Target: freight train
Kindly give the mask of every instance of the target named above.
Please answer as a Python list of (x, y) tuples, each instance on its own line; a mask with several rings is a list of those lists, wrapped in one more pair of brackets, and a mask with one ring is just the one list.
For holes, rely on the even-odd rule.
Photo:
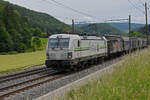
[(146, 39), (142, 38), (132, 38), (120, 36), (110, 35), (103, 36), (101, 35), (88, 35), (86, 34), (82, 35), (70, 33), (71, 34), (58, 34), (50, 36), (47, 44), (47, 48), (46, 52), (47, 60), (45, 61), (45, 65), (54, 69), (61, 70), (66, 70), (64, 71), (72, 70), (76, 70), (80, 68), (88, 66), (88, 64), (92, 64), (100, 62), (103, 59), (107, 57), (116, 56), (129, 51), (143, 48), (147, 47), (147, 43)]

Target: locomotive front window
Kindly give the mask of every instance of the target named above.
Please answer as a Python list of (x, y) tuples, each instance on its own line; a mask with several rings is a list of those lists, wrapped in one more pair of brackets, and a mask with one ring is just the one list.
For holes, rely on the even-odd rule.
[(69, 46), (69, 38), (51, 38), (50, 40), (49, 38), (48, 48), (68, 48)]
[(49, 39), (48, 46), (48, 48), (57, 48), (58, 42), (58, 40), (53, 38), (54, 39)]

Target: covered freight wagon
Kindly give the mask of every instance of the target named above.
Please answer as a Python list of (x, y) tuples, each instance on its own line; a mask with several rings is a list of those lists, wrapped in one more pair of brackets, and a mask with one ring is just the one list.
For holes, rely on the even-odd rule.
[(107, 41), (108, 47), (108, 54), (112, 54), (116, 53), (121, 52), (124, 50), (124, 44), (123, 40), (120, 36), (108, 35), (110, 36), (105, 36), (108, 42)]

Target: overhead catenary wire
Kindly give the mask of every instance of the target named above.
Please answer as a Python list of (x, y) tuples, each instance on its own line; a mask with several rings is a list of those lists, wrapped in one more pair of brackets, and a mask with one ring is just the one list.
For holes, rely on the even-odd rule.
[[(83, 16), (89, 17), (100, 20), (100, 19), (88, 13), (86, 13), (82, 11), (80, 11), (71, 7), (64, 4), (58, 1), (54, 0), (43, 0), (41, 1), (45, 1), (50, 4), (55, 4), (53, 5), (58, 6), (72, 11), (81, 15), (85, 15)], [(142, 9), (135, 5), (134, 6), (134, 2), (133, 4), (130, 0), (127, 1), (135, 8), (141, 12), (145, 14), (145, 13)], [(115, 21), (123, 21), (123, 19), (118, 19)], [(105, 20), (103, 22), (105, 23), (110, 20)], [(81, 21), (81, 24), (83, 22), (84, 24), (85, 21)], [(70, 18), (70, 20), (73, 19), (75, 18)], [(143, 2), (140, 0), (141, 4)], [(80, 23), (80, 21), (77, 22)], [(95, 23), (94, 21), (93, 23)], [(66, 18), (65, 17), (65, 19), (66, 19)], [(125, 18), (125, 20), (126, 20), (126, 19)], [(91, 21), (91, 23), (92, 23), (92, 22)]]
[(129, 0), (127, 1), (136, 9), (140, 11), (140, 12), (145, 14), (145, 12), (140, 8), (136, 6)]
[(130, 20), (128, 19), (112, 19), (108, 20), (105, 21), (119, 21)]
[(49, 1), (52, 1), (52, 2), (56, 4), (60, 7), (62, 7), (77, 13), (81, 15), (87, 16), (92, 18), (97, 19), (99, 20), (100, 19), (96, 17), (87, 13), (83, 12), (68, 6), (55, 0), (52, 0), (48, 1), (50, 0), (42, 0), (47, 2), (51, 4), (53, 4)]
[(150, 14), (150, 4), (147, 3), (148, 8), (147, 8)]
[[(55, 0), (42, 0), (47, 2), (51, 4), (52, 4), (52, 1), (54, 5), (55, 4), (57, 6), (62, 7), (66, 9), (70, 10), (77, 13), (81, 15), (87, 16), (92, 18), (97, 19), (99, 20), (100, 19), (94, 16), (89, 14), (82, 11), (80, 11), (71, 7), (59, 2)], [(133, 4), (130, 0), (128, 0), (131, 5), (135, 8), (139, 10), (141, 11), (139, 12), (146, 13), (138, 7)], [(123, 19), (117, 19), (117, 21), (123, 21)], [(105, 23), (110, 20), (105, 20), (103, 22)], [(125, 20), (126, 20), (126, 19), (125, 18)]]
[(145, 6), (145, 5), (144, 1), (140, 0), (139, 0), (140, 6), (143, 10)]
[(139, 1), (144, 7), (144, 4), (142, 0), (139, 0)]

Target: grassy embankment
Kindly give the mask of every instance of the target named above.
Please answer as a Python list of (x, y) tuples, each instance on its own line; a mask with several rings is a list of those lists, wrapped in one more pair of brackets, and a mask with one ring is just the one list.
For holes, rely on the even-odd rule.
[(100, 78), (92, 82), (90, 82), (85, 85), (80, 87), (81, 88), (74, 89), (67, 94), (64, 100), (150, 100), (150, 49), (139, 52), (135, 52), (137, 53), (133, 55), (129, 55), (125, 57), (125, 62), (122, 64), (115, 67), (115, 71), (114, 72), (110, 74), (106, 74)]
[(42, 44), (42, 48), (45, 50), (39, 51), (26, 53), (22, 53), (9, 55), (0, 55), (0, 74), (5, 74), (21, 70), (26, 69), (32, 67), (36, 67), (38, 65), (44, 64), (46, 57), (46, 52), (45, 48), (46, 48), (47, 39), (42, 39), (41, 37)]

